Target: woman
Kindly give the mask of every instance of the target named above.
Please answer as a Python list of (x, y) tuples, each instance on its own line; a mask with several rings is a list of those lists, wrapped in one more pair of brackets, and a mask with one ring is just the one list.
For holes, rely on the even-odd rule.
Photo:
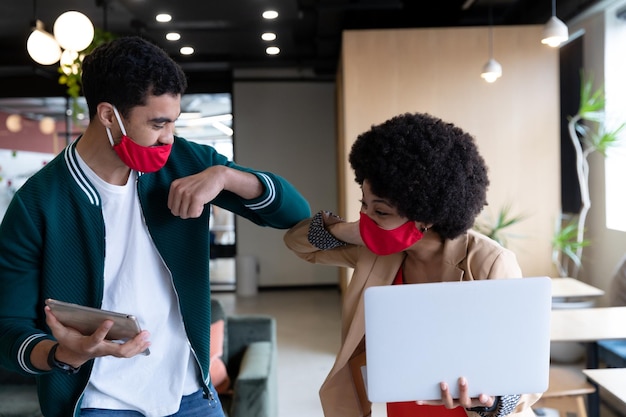
[[(358, 372), (352, 373), (365, 359), (363, 297), (364, 289), (374, 285), (396, 285), (448, 281), (521, 277), (521, 271), (513, 253), (471, 229), (475, 219), (486, 203), (486, 191), (489, 183), (486, 166), (471, 136), (453, 125), (425, 113), (399, 115), (359, 136), (351, 149), (349, 160), (362, 191), (360, 221), (347, 222), (328, 212), (319, 212), (313, 218), (302, 221), (285, 234), (285, 244), (300, 257), (310, 262), (354, 268), (354, 273), (343, 299), (342, 330), (342, 344), (334, 365), (321, 388), (320, 395), (325, 417), (358, 417), (371, 415), (371, 405), (368, 401)], [(520, 415), (535, 416), (530, 407), (538, 398), (537, 394), (494, 397), (482, 393), (478, 398), (468, 398), (468, 380), (459, 377), (459, 399), (452, 399), (447, 384), (441, 383), (441, 401), (393, 403), (387, 405), (388, 417), (453, 416), (477, 415), (498, 417), (516, 413)]]

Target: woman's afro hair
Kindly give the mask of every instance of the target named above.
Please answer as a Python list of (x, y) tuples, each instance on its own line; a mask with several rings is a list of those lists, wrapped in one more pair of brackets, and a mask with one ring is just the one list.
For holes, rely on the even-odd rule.
[(464, 233), (473, 226), (476, 217), (486, 204), (486, 191), (489, 184), (486, 165), (479, 152), (472, 136), (450, 123), (445, 122), (428, 114), (407, 113), (394, 117), (358, 136), (350, 152), (349, 161), (355, 173), (355, 181), (361, 186), (366, 179), (374, 194), (391, 202), (397, 209), (399, 214), (411, 220), (431, 224), (433, 229), (444, 239), (452, 239)]

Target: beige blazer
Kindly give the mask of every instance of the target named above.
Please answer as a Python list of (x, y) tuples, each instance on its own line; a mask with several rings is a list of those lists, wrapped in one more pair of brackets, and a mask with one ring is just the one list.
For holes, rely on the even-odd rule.
[[(326, 417), (361, 417), (371, 415), (370, 403), (366, 402), (362, 405), (358, 396), (349, 366), (349, 360), (363, 350), (364, 326), (364, 314), (363, 293), (369, 286), (391, 285), (406, 255), (402, 253), (379, 257), (363, 246), (348, 245), (330, 250), (320, 250), (310, 244), (307, 237), (310, 219), (300, 222), (286, 233), (284, 239), (286, 244), (295, 254), (308, 262), (354, 268), (352, 278), (343, 298), (342, 309), (342, 343), (334, 364), (320, 390), (321, 403)], [(469, 232), (453, 240), (447, 241), (444, 246), (444, 269), (442, 281), (452, 281), (500, 278), (519, 278), (522, 274), (514, 253), (500, 246), (492, 240), (474, 231)], [(539, 394), (523, 395), (516, 409), (515, 416), (535, 416), (530, 407), (539, 399)], [(469, 416), (478, 416), (478, 413), (468, 412)]]

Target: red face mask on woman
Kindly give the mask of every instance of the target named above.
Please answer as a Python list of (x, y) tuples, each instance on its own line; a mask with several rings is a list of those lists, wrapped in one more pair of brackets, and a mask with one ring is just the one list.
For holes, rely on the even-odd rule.
[(113, 149), (121, 160), (129, 167), (134, 170), (146, 173), (156, 172), (165, 165), (170, 154), (172, 145), (171, 144), (155, 146), (142, 146), (133, 141), (130, 137), (126, 135), (126, 131), (123, 125), (117, 109), (113, 107), (114, 113), (120, 127), (122, 134), (120, 143), (114, 145), (111, 132), (109, 128), (105, 126), (108, 137)]
[(368, 248), (374, 253), (378, 255), (387, 255), (400, 252), (410, 247), (422, 238), (423, 234), (416, 226), (414, 221), (408, 221), (395, 229), (387, 230), (380, 227), (366, 214), (361, 211), (359, 226), (361, 237)]

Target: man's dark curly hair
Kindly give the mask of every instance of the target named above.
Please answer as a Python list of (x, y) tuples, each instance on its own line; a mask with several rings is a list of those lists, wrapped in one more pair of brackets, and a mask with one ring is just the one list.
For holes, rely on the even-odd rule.
[(355, 173), (355, 181), (361, 185), (367, 180), (374, 194), (389, 201), (397, 209), (399, 214), (411, 220), (432, 224), (432, 229), (444, 239), (452, 239), (464, 233), (473, 226), (474, 220), (486, 204), (486, 191), (489, 184), (485, 162), (479, 153), (473, 137), (454, 125), (427, 114), (413, 114), (407, 113), (395, 117), (358, 136), (350, 152), (349, 161)]
[(96, 48), (84, 58), (82, 65), (82, 89), (88, 105), (90, 119), (95, 116), (98, 104), (102, 102), (107, 102), (116, 106), (122, 115), (127, 116), (131, 108), (145, 104), (148, 95), (183, 94), (187, 87), (186, 77), (180, 66), (159, 47), (138, 36), (132, 36), (119, 38), (101, 45)]

